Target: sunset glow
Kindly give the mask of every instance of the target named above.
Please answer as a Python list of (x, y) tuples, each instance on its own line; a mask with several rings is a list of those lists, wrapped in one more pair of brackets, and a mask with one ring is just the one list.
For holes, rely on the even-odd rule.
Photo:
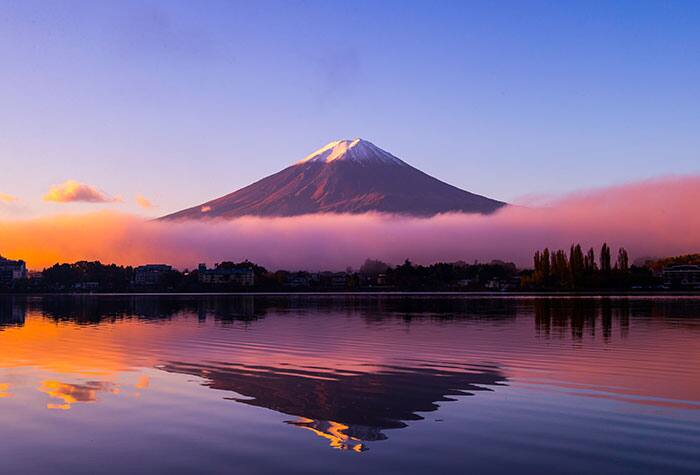
[(485, 0), (435, 2), (396, 0), (0, 0), (0, 402), (2, 475), (144, 474), (494, 474), (524, 473), (602, 475), (700, 474), (700, 50), (700, 2)]
[(98, 260), (134, 265), (160, 261), (191, 268), (199, 262), (249, 259), (274, 268), (309, 269), (332, 268), (339, 269), (359, 265), (367, 256), (398, 264), (407, 258), (426, 264), (439, 260), (475, 260), (508, 259), (527, 266), (534, 250), (544, 246), (567, 247), (574, 241), (593, 246), (604, 241), (629, 248), (633, 258), (688, 253), (694, 251), (700, 231), (700, 215), (695, 212), (695, 204), (700, 202), (700, 177), (676, 177), (583, 192), (535, 206), (511, 206), (489, 216), (449, 214), (427, 219), (377, 215), (313, 215), (285, 218), (244, 217), (230, 221), (195, 223), (152, 222), (133, 215), (110, 212), (57, 216), (17, 221), (1, 221), (0, 248), (7, 257), (23, 257), (32, 268), (39, 269), (59, 261)]

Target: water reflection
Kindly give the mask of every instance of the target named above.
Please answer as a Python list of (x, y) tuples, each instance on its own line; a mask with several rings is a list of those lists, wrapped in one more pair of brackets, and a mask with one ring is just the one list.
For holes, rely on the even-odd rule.
[(0, 296), (0, 330), (5, 327), (17, 326), (21, 326), (24, 324), (27, 312), (26, 299), (22, 298), (6, 297)]
[(580, 341), (586, 335), (595, 338), (599, 330), (605, 342), (609, 342), (615, 330), (622, 339), (629, 335), (631, 319), (667, 321), (670, 325), (697, 328), (697, 317), (700, 317), (700, 299), (674, 297), (644, 298), (563, 298), (541, 297), (533, 300), (533, 305), (535, 326), (538, 336), (548, 338), (555, 337), (564, 338), (568, 334), (573, 340)]
[(27, 312), (35, 312), (53, 321), (86, 324), (113, 323), (124, 319), (159, 320), (167, 321), (180, 316), (196, 316), (201, 323), (210, 318), (222, 324), (238, 322), (253, 322), (270, 314), (318, 315), (325, 314), (361, 316), (368, 323), (380, 323), (388, 319), (399, 318), (408, 324), (415, 320), (434, 319), (445, 322), (456, 320), (487, 320), (494, 323), (512, 321), (519, 317), (532, 317), (538, 336), (547, 338), (568, 336), (579, 341), (586, 335), (596, 338), (598, 330), (605, 341), (609, 340), (615, 330), (624, 338), (630, 330), (630, 318), (675, 319), (679, 315), (689, 317), (700, 316), (700, 300), (677, 298), (593, 298), (581, 297), (567, 298), (551, 297), (509, 298), (446, 296), (382, 295), (302, 295), (259, 296), (241, 295), (217, 296), (178, 295), (121, 295), (105, 296), (83, 295), (62, 295), (38, 297), (12, 296), (0, 296), (0, 332), (3, 328), (24, 325)]
[(539, 336), (550, 337), (555, 335), (561, 337), (568, 329), (572, 338), (580, 341), (586, 333), (595, 338), (599, 320), (604, 340), (609, 341), (611, 337), (614, 323), (619, 327), (620, 336), (624, 338), (629, 333), (630, 305), (628, 299), (612, 300), (608, 298), (598, 300), (590, 299), (563, 299), (541, 298), (534, 301), (535, 326)]
[(265, 308), (260, 306), (256, 312), (255, 300), (252, 296), (212, 297), (169, 295), (118, 295), (112, 296), (66, 295), (31, 299), (27, 302), (26, 309), (30, 311), (34, 310), (55, 321), (68, 321), (80, 324), (94, 324), (114, 322), (125, 319), (168, 320), (184, 315), (188, 316), (197, 315), (201, 321), (209, 317), (225, 322), (230, 321), (253, 321), (265, 315)]
[(39, 390), (49, 395), (52, 399), (60, 401), (48, 403), (46, 408), (51, 409), (69, 410), (75, 403), (95, 403), (98, 399), (98, 393), (102, 392), (105, 393), (118, 394), (119, 390), (116, 384), (110, 382), (94, 381), (88, 381), (82, 384), (72, 384), (51, 380), (47, 380), (42, 382)]
[[(233, 459), (247, 472), (281, 473), (293, 467), (300, 472), (332, 471), (386, 473), (555, 471), (571, 460), (586, 459), (593, 473), (613, 472), (623, 464), (635, 472), (671, 473), (681, 464), (697, 473), (700, 406), (700, 298), (583, 298), (444, 296), (243, 296), (123, 296), (0, 296), (0, 415), (9, 437), (0, 447), (4, 473), (66, 472), (91, 473), (102, 471), (106, 457), (123, 461), (113, 472), (166, 473), (228, 473)], [(349, 452), (372, 449), (368, 456), (339, 457), (327, 446)], [(78, 450), (93, 443), (97, 450)]]
[(344, 450), (365, 451), (367, 442), (387, 439), (384, 430), (405, 428), (406, 422), (424, 419), (419, 413), (437, 411), (441, 402), (453, 401), (455, 396), (468, 396), (480, 391), (492, 391), (495, 387), (506, 383), (506, 378), (497, 367), (484, 365), (443, 367), (426, 365), (421, 367), (381, 366), (366, 372), (319, 367), (295, 368), (245, 365), (241, 364), (192, 364), (181, 362), (171, 362), (159, 367), (166, 371), (197, 376), (204, 379), (204, 385), (212, 389), (229, 391), (236, 394), (228, 397), (240, 403), (269, 409), (298, 418), (287, 423), (310, 431), (328, 440), (331, 447)]
[(263, 296), (241, 295), (166, 295), (54, 295), (35, 297), (18, 296), (6, 297), (0, 296), (0, 325), (22, 325), (26, 312), (34, 312), (58, 322), (63, 321), (81, 324), (93, 324), (114, 322), (125, 319), (169, 320), (181, 315), (196, 315), (201, 321), (211, 318), (221, 322), (252, 321), (265, 317), (268, 313), (301, 315), (325, 313), (359, 315), (369, 322), (380, 321), (389, 318), (400, 318), (408, 322), (415, 318), (426, 319), (436, 318), (441, 320), (466, 319), (513, 320), (518, 312), (518, 300), (486, 298), (468, 299), (452, 296), (437, 298), (432, 296), (382, 295), (295, 295)]

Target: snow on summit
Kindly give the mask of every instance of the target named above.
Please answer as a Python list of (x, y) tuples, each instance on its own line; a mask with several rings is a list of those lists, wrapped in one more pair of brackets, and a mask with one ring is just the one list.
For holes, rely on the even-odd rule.
[(398, 158), (380, 148), (368, 141), (358, 138), (351, 140), (338, 140), (331, 142), (302, 159), (296, 164), (315, 163), (330, 163), (336, 161), (348, 161), (364, 163), (380, 163), (398, 165), (406, 164)]

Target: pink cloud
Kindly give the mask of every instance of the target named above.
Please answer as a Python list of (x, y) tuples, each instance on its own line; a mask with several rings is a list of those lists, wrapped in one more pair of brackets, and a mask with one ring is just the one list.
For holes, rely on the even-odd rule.
[(137, 194), (135, 200), (137, 205), (144, 209), (151, 209), (155, 208), (155, 206), (151, 201), (141, 194)]
[(35, 268), (61, 261), (91, 259), (128, 264), (151, 262), (172, 263), (180, 267), (191, 267), (199, 262), (250, 259), (272, 269), (342, 269), (349, 265), (357, 266), (368, 256), (397, 264), (407, 258), (419, 263), (439, 261), (504, 259), (528, 266), (534, 251), (542, 247), (567, 248), (573, 242), (598, 247), (605, 240), (614, 248), (624, 245), (633, 257), (652, 255), (662, 256), (700, 251), (700, 176), (661, 179), (574, 194), (540, 207), (508, 207), (490, 216), (457, 214), (447, 214), (425, 219), (372, 214), (358, 215), (310, 215), (286, 218), (245, 217), (229, 221), (185, 222), (181, 223), (149, 221), (126, 214), (106, 212), (18, 221), (0, 221), (0, 249), (9, 256), (25, 259)]
[(113, 197), (98, 189), (90, 185), (78, 182), (74, 180), (68, 180), (60, 184), (51, 186), (48, 192), (43, 197), (44, 201), (61, 203), (76, 202), (102, 203), (117, 202), (123, 201), (118, 197)]

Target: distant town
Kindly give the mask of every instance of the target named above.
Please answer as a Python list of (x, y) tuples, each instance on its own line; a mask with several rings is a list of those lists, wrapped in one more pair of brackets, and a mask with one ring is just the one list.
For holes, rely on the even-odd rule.
[(84, 261), (72, 263), (58, 263), (41, 271), (29, 272), (23, 260), (0, 257), (0, 292), (9, 293), (195, 292), (401, 292), (408, 291), (441, 292), (542, 292), (629, 291), (700, 291), (700, 254), (648, 260), (636, 265), (630, 265), (627, 253), (622, 247), (612, 258), (610, 248), (604, 243), (596, 254), (593, 248), (584, 253), (580, 245), (572, 245), (568, 251), (543, 249), (534, 253), (532, 269), (518, 269), (513, 263), (500, 261), (466, 263), (462, 261), (417, 266), (407, 259), (402, 265), (392, 266), (381, 261), (367, 259), (357, 271), (349, 268), (342, 272), (270, 271), (252, 262), (221, 262), (209, 267), (203, 263), (193, 269), (178, 270), (167, 264), (150, 264), (133, 267)]

